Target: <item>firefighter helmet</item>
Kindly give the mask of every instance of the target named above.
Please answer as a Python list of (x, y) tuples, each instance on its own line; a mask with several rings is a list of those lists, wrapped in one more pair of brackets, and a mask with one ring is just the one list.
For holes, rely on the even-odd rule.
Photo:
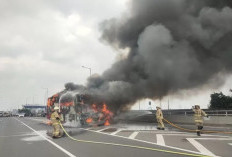
[(59, 110), (59, 108), (60, 107), (56, 106), (55, 105), (54, 110)]

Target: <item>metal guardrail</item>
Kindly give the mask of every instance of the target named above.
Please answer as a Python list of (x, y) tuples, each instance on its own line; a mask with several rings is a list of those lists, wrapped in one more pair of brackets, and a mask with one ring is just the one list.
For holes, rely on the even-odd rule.
[[(203, 110), (210, 116), (232, 116), (232, 110)], [(166, 114), (171, 115), (184, 115), (188, 116), (189, 115), (193, 115), (194, 113), (194, 112), (190, 110), (191, 111), (179, 111), (177, 112), (173, 111), (175, 112), (170, 111), (172, 112), (168, 111), (169, 112), (165, 111), (164, 114), (168, 113)]]
[[(214, 111), (210, 110), (212, 111), (204, 111), (210, 116), (232, 116), (232, 110), (227, 110), (221, 111), (223, 110), (218, 111)], [(177, 115), (182, 114), (188, 116), (189, 115), (191, 115), (195, 114), (191, 111), (183, 111), (185, 112), (174, 113), (168, 112), (169, 115)]]
[[(190, 109), (184, 109), (182, 110), (162, 110), (164, 115), (182, 115), (191, 116), (195, 113)], [(216, 110), (202, 109), (210, 116), (232, 116), (232, 110)], [(153, 113), (157, 112), (155, 111), (157, 110), (148, 110), (151, 111)], [(139, 110), (135, 110), (138, 112), (139, 112)], [(141, 109), (140, 111), (142, 111)]]

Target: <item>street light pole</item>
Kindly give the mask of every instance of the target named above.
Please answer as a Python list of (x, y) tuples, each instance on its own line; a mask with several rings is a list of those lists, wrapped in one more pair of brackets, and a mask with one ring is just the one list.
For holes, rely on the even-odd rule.
[(91, 78), (91, 68), (83, 66), (81, 67), (84, 68), (85, 68), (90, 70), (90, 76)]
[(33, 95), (33, 105), (35, 105), (34, 102), (34, 97), (38, 96), (37, 95)]
[(31, 97), (26, 97), (26, 104), (27, 106), (28, 98), (29, 98)]
[(46, 94), (44, 100), (44, 104), (46, 107), (46, 101), (48, 98), (48, 88), (41, 87), (44, 89), (46, 89)]

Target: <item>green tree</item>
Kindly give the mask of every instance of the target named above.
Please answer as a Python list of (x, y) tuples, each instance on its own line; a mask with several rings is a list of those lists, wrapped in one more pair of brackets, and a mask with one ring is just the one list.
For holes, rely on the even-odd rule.
[(21, 113), (25, 113), (25, 116), (27, 116), (31, 115), (31, 111), (28, 109), (22, 108), (24, 109), (19, 109), (18, 112)]
[(220, 93), (215, 93), (211, 94), (210, 107), (208, 108), (213, 109), (232, 109), (232, 97), (224, 95), (221, 91)]

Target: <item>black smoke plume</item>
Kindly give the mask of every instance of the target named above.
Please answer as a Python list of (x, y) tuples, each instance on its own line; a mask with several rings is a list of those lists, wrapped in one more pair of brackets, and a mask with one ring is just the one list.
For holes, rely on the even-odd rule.
[(212, 79), (216, 80), (214, 86), (217, 87), (221, 85), (222, 80), (219, 81), (224, 75), (232, 72), (232, 0), (132, 0), (126, 14), (121, 18), (117, 18), (106, 20), (100, 25), (102, 33), (101, 39), (115, 48), (120, 49), (129, 49), (127, 57), (113, 64), (113, 66), (102, 74), (103, 75), (89, 78), (87, 88), (88, 92), (97, 96), (103, 101), (109, 104), (115, 111), (131, 105), (138, 99), (145, 98), (160, 99), (165, 96), (186, 89), (198, 88), (203, 85), (209, 84)]

